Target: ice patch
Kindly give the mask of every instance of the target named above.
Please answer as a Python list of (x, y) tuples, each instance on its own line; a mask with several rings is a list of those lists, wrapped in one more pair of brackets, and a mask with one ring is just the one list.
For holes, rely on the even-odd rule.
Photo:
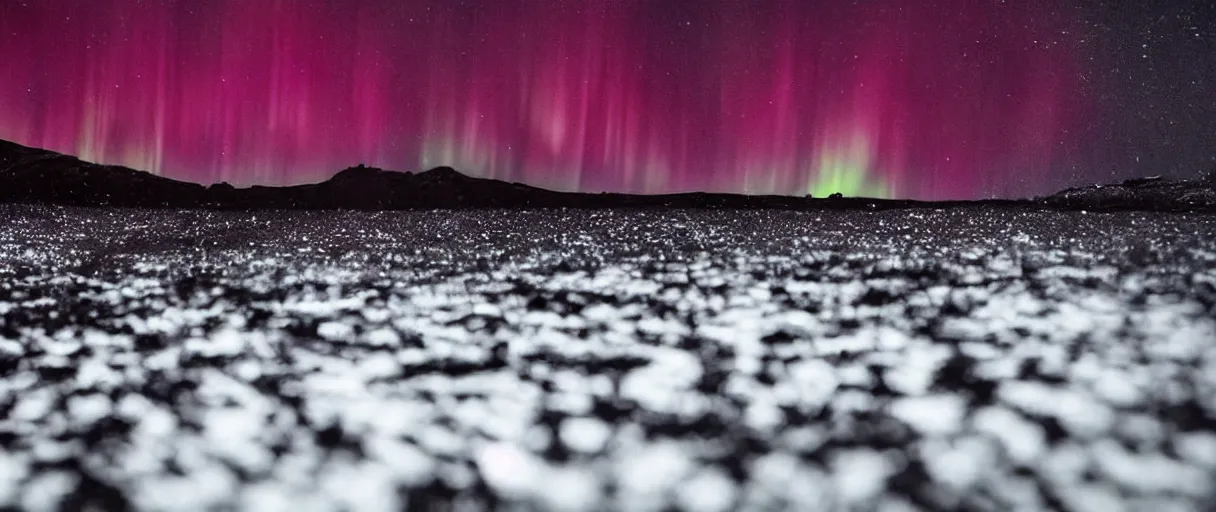
[(1091, 448), (1096, 468), (1124, 487), (1140, 493), (1152, 493), (1173, 492), (1185, 494), (1197, 498), (1203, 497), (1213, 492), (1214, 485), (1211, 474), (1193, 466), (1168, 458), (1161, 453), (1139, 454), (1129, 452), (1113, 440), (1105, 439), (1094, 444)]
[(906, 348), (901, 361), (895, 366), (885, 371), (884, 380), (889, 387), (906, 395), (921, 395), (927, 392), (934, 380), (938, 369), (950, 355), (950, 349), (939, 345), (920, 342)]
[(207, 357), (235, 356), (243, 351), (246, 345), (241, 333), (234, 330), (219, 330), (207, 338), (192, 338), (186, 341), (185, 346), (186, 350)]
[(68, 409), (74, 420), (87, 424), (95, 422), (110, 413), (112, 409), (111, 402), (107, 395), (95, 394), (80, 395), (70, 398), (67, 403)]
[[(4, 338), (0, 338), (0, 353), (12, 357), (19, 357), (25, 353), (24, 347), (16, 341)], [(4, 314), (1, 311), (0, 314)]]
[(62, 471), (46, 471), (35, 475), (32, 480), (26, 483), (21, 501), (21, 509), (34, 512), (58, 510), (60, 501), (69, 492), (76, 487), (79, 480), (78, 476)]
[(803, 311), (788, 311), (777, 315), (771, 319), (774, 330), (783, 330), (796, 335), (811, 338), (821, 335), (824, 329), (820, 321), (813, 314)]
[(1029, 413), (1056, 417), (1067, 430), (1074, 435), (1082, 437), (1092, 437), (1103, 434), (1110, 429), (1114, 420), (1114, 412), (1105, 404), (1082, 392), (1054, 387), (1035, 382), (1015, 381), (1003, 383), (997, 393), (1003, 401)]
[(744, 412), (744, 422), (750, 427), (762, 432), (768, 432), (782, 425), (785, 419), (784, 413), (780, 409), (775, 400), (770, 396), (765, 395), (756, 396), (748, 405)]
[(816, 358), (797, 362), (789, 365), (787, 369), (792, 387), (795, 392), (799, 404), (810, 407), (819, 408), (826, 404), (839, 387), (839, 382), (834, 369), (831, 365), (821, 359)]
[(1040, 458), (1038, 466), (1039, 472), (1046, 478), (1054, 482), (1072, 484), (1079, 482), (1083, 477), (1085, 471), (1090, 467), (1091, 459), (1088, 449), (1075, 442), (1067, 442), (1056, 446)]
[(294, 500), (298, 497), (292, 488), (271, 482), (259, 482), (247, 486), (242, 492), (240, 498), (241, 507), (245, 510), (255, 510), (261, 512), (290, 512), (296, 510), (299, 506)]
[[(437, 424), (432, 424), (424, 427), (418, 435), (419, 444), (433, 454), (453, 457), (460, 456), (465, 449), (467, 444), (465, 438), (448, 428)], [(512, 455), (511, 449), (519, 450), (518, 448), (504, 443), (496, 443), (488, 454), (496, 456), (501, 455), (505, 456)], [(507, 462), (511, 462), (516, 459), (502, 459)]]
[(677, 489), (677, 500), (682, 506), (684, 510), (700, 512), (722, 512), (733, 509), (737, 493), (737, 488), (734, 481), (721, 470), (710, 467), (702, 469), (694, 474)]
[(656, 348), (649, 353), (652, 359), (651, 364), (632, 370), (621, 382), (621, 395), (637, 401), (649, 409), (662, 412), (675, 412), (677, 407), (675, 394), (690, 387), (701, 377), (702, 369), (700, 362), (696, 357), (685, 351), (662, 348)]
[(24, 457), (7, 451), (0, 447), (0, 507), (15, 506), (18, 498), (19, 485), (28, 473), (28, 467)]
[(1180, 433), (1174, 441), (1178, 452), (1182, 457), (1195, 464), (1201, 465), (1216, 472), (1216, 434), (1209, 432)]
[[(803, 463), (795, 456), (785, 453), (771, 453), (760, 457), (751, 464), (751, 474), (753, 483), (743, 495), (744, 502), (740, 509), (771, 509), (782, 506), (795, 510), (827, 510), (832, 498), (831, 479), (820, 471)], [(766, 494), (777, 499), (772, 501), (764, 500), (760, 493)], [(796, 481), (799, 485), (789, 485)]]
[(274, 456), (256, 440), (264, 428), (264, 421), (254, 410), (239, 408), (213, 408), (204, 417), (205, 438), (214, 453), (245, 468), (256, 472), (268, 469), (274, 460)]
[(345, 465), (332, 464), (325, 466), (320, 487), (326, 497), (334, 501), (338, 510), (355, 510), (373, 512), (391, 512), (401, 510), (403, 505), (399, 501), (398, 483), (393, 479), (392, 474), (378, 463), (356, 465)]
[(16, 398), (16, 404), (9, 412), (8, 419), (12, 421), (32, 423), (37, 422), (53, 411), (54, 401), (52, 390), (46, 388), (42, 388), (25, 394)]
[(402, 369), (400, 364), (392, 354), (384, 352), (379, 352), (367, 356), (358, 362), (357, 369), (362, 375), (364, 381), (394, 377), (400, 375)]
[(1155, 449), (1167, 434), (1165, 425), (1153, 416), (1145, 414), (1127, 414), (1120, 418), (1114, 425), (1115, 433), (1135, 443), (1139, 443), (1145, 447)]
[(896, 468), (887, 456), (872, 450), (859, 449), (839, 453), (832, 459), (833, 481), (842, 501), (846, 503), (855, 504), (873, 499), (885, 488), (887, 479)]
[(992, 471), (995, 467), (994, 463), (996, 458), (989, 440), (973, 437), (950, 441), (928, 441), (922, 445), (922, 456), (929, 474), (937, 481), (957, 490), (961, 490), (971, 487)]
[(639, 498), (645, 503), (654, 500), (661, 494), (673, 488), (694, 466), (685, 450), (673, 442), (660, 442), (648, 446), (635, 452), (619, 461), (617, 471), (621, 478), (620, 485), (626, 492)]
[(535, 489), (544, 473), (544, 462), (528, 452), (512, 444), (502, 443), (490, 443), (477, 451), (475, 462), (482, 476), (489, 485), (504, 496), (515, 498), (525, 498)]
[(385, 327), (368, 332), (365, 337), (365, 340), (369, 345), (381, 347), (394, 347), (400, 345), (401, 340), (395, 331), (389, 328)]
[(592, 454), (600, 451), (608, 441), (612, 433), (610, 426), (602, 421), (594, 418), (576, 417), (571, 417), (563, 420), (559, 433), (559, 437), (564, 445), (575, 451)]
[(1111, 404), (1118, 407), (1131, 407), (1141, 402), (1144, 397), (1143, 391), (1126, 372), (1122, 372), (1111, 369), (1107, 369), (1100, 374), (1093, 384), (1094, 394)]
[(1061, 390), (1043, 383), (1028, 381), (1006, 381), (998, 388), (998, 397), (1007, 404), (1030, 413), (1042, 415), (1052, 415), (1055, 411), (1054, 401), (1056, 396)]
[(428, 483), (434, 478), (435, 461), (414, 445), (396, 440), (382, 437), (374, 437), (368, 441), (369, 455), (378, 460), (405, 484), (418, 486)]
[(1118, 492), (1109, 485), (1095, 484), (1077, 485), (1057, 486), (1055, 492), (1066, 506), (1068, 510), (1079, 512), (1120, 512), (1127, 510)]
[(589, 469), (578, 467), (569, 467), (565, 468), (553, 468), (544, 475), (544, 492), (541, 500), (552, 510), (559, 512), (572, 512), (592, 510), (602, 503), (601, 498), (600, 482), (597, 474)]
[(873, 376), (870, 371), (866, 366), (859, 364), (850, 364), (842, 367), (838, 367), (836, 371), (840, 382), (843, 385), (864, 388), (870, 388), (873, 384)]
[(1075, 436), (1083, 438), (1089, 438), (1104, 434), (1110, 429), (1115, 420), (1115, 414), (1108, 406), (1081, 392), (1071, 391), (1059, 393), (1054, 402), (1056, 408), (1055, 414), (1065, 429)]
[(974, 428), (980, 432), (985, 433), (999, 440), (1004, 447), (1008, 455), (1017, 463), (1023, 465), (1030, 465), (1042, 453), (1046, 445), (1046, 438), (1043, 429), (1038, 425), (1028, 420), (1017, 413), (1006, 408), (991, 406), (982, 409), (973, 414), (972, 421)]
[(331, 341), (346, 341), (351, 340), (354, 334), (354, 330), (352, 326), (342, 322), (329, 321), (320, 323), (317, 327), (317, 334), (324, 339)]
[(81, 341), (73, 339), (65, 340), (58, 340), (42, 339), (40, 344), (42, 349), (49, 355), (62, 357), (71, 355), (77, 351), (82, 347)]
[(966, 412), (966, 404), (960, 396), (942, 394), (898, 399), (890, 405), (890, 412), (893, 416), (910, 425), (923, 434), (933, 436), (942, 436), (959, 431)]

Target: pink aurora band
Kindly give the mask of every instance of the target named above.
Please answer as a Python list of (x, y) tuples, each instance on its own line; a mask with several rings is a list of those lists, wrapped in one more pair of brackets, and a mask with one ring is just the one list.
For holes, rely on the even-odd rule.
[(247, 0), (209, 1), (60, 0), (53, 2), (6, 2), (0, 9), (0, 138), (204, 183), (283, 184), (317, 181), (356, 163), (407, 171), (447, 164), (466, 172), (565, 190), (655, 192), (695, 190), (824, 195), (832, 192), (931, 199), (975, 197), (992, 191), (1019, 194), (1066, 163), (1076, 142), (1070, 135), (1082, 114), (1075, 51), (1064, 43), (1070, 22), (1048, 2), (735, 0), (705, 1), (603, 0), (495, 0), (462, 7), (452, 0)]

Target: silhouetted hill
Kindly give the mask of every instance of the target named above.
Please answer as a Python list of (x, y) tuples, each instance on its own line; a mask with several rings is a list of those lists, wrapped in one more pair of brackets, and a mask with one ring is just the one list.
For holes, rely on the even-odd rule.
[(254, 186), (240, 189), (224, 183), (207, 186), (175, 180), (124, 167), (89, 163), (66, 155), (0, 140), (0, 202), (40, 203), (85, 206), (253, 209), (360, 209), (573, 207), (580, 208), (649, 207), (690, 208), (875, 209), (969, 205), (1046, 206), (1074, 209), (1216, 210), (1216, 180), (1210, 178), (1176, 182), (1154, 179), (1132, 180), (1119, 185), (1073, 188), (1041, 199), (932, 202), (862, 198), (817, 198), (790, 196), (695, 193), (652, 195), (558, 192), (521, 184), (467, 176), (447, 166), (416, 173), (392, 171), (360, 166), (347, 169), (320, 183), (281, 187)]
[(1118, 184), (1090, 186), (1071, 188), (1041, 199), (1046, 204), (1062, 208), (1098, 210), (1158, 210), (1181, 211), (1216, 211), (1216, 172), (1209, 172), (1196, 179), (1175, 181), (1154, 177), (1131, 179)]
[(82, 161), (74, 157), (39, 149), (31, 148), (0, 140), (0, 201), (19, 202), (36, 202), (88, 206), (103, 205), (161, 207), (166, 206), (195, 206), (200, 204), (206, 191), (201, 185), (172, 180), (124, 167), (100, 165)]

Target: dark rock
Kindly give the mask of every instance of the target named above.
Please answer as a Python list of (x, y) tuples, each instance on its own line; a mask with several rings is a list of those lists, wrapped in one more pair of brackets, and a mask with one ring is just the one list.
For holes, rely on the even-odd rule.
[(340, 425), (334, 424), (320, 430), (315, 433), (316, 441), (318, 446), (330, 448), (339, 446), (345, 440), (345, 433)]
[(1216, 211), (1216, 185), (1211, 172), (1192, 180), (1171, 181), (1158, 176), (1130, 179), (1115, 185), (1098, 185), (1068, 189), (1042, 199), (1045, 205), (1067, 209), (1104, 210), (1202, 211)]
[(1206, 172), (1200, 177), (1200, 181), (1201, 181), (1212, 187), (1216, 187), (1216, 166), (1214, 166)]
[(1122, 184), (1123, 186), (1132, 187), (1149, 184), (1159, 182), (1162, 180), (1162, 176), (1150, 176), (1152, 177), (1134, 178), (1126, 180)]

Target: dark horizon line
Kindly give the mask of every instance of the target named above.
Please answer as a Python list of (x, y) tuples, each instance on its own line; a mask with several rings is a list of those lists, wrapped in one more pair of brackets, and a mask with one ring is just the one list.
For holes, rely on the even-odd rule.
[(171, 178), (123, 166), (91, 163), (77, 157), (0, 139), (0, 202), (156, 208), (271, 209), (336, 209), (381, 210), (458, 208), (706, 208), (815, 210), (828, 209), (855, 209), (934, 208), (976, 205), (1102, 210), (1216, 211), (1216, 170), (1192, 180), (1171, 181), (1158, 177), (1138, 178), (1111, 185), (1096, 185), (1068, 188), (1051, 195), (1028, 198), (931, 201), (859, 197), (795, 195), (755, 195), (698, 191), (658, 194), (640, 194), (609, 192), (563, 192), (500, 179), (470, 176), (448, 165), (419, 171), (392, 170), (358, 164), (338, 171), (327, 179), (313, 183), (280, 186), (256, 185), (237, 187), (222, 181), (208, 185)]

